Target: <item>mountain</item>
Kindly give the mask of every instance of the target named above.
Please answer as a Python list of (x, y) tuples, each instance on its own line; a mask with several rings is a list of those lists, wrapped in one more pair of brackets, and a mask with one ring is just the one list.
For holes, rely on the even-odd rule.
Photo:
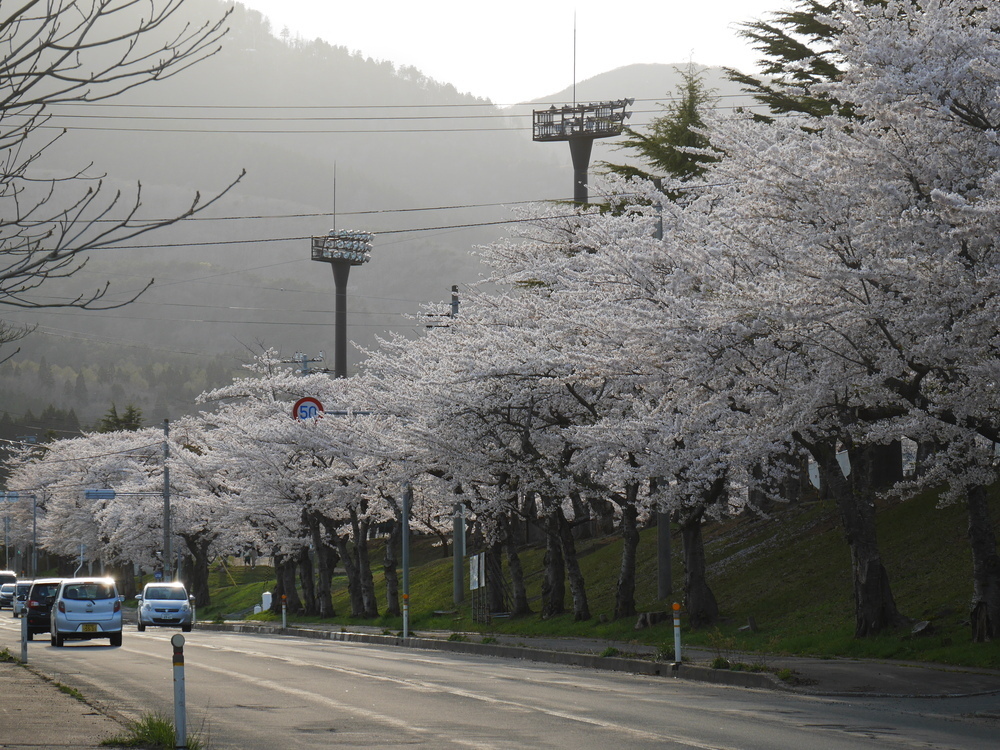
[[(531, 109), (535, 105), (572, 102), (572, 89), (515, 108), (501, 109), (420, 73), (322, 42), (279, 39), (261, 14), (236, 3), (223, 49), (187, 72), (104, 103), (56, 107), (51, 124), (68, 130), (40, 163), (53, 177), (82, 169), (124, 195), (118, 216), (142, 183), (142, 217), (166, 216), (185, 210), (195, 193), (213, 196), (246, 169), (246, 176), (201, 218), (177, 224), (129, 247), (95, 253), (85, 269), (64, 283), (52, 281), (44, 289), (55, 297), (111, 284), (110, 300), (123, 300), (154, 278), (156, 283), (132, 305), (95, 314), (63, 309), (3, 313), (8, 321), (39, 326), (13, 359), (0, 367), (0, 414), (40, 413), (47, 405), (74, 410), (83, 425), (94, 423), (111, 405), (136, 404), (152, 423), (192, 410), (194, 394), (227, 381), (263, 345), (286, 354), (332, 352), (334, 335), (334, 286), (331, 271), (309, 259), (309, 238), (335, 228), (367, 229), (376, 233), (371, 262), (352, 271), (349, 286), (349, 339), (367, 347), (386, 331), (420, 332), (422, 304), (448, 301), (453, 283), (463, 289), (483, 276), (474, 248), (504, 236), (515, 203), (570, 198), (573, 174), (568, 147), (531, 141)], [(680, 80), (673, 66), (635, 64), (576, 84), (578, 99), (635, 98), (633, 126), (661, 112), (655, 103), (671, 96)], [(182, 9), (193, 22), (222, 15), (228, 5), (215, 0), (186, 0)], [(622, 159), (611, 142), (595, 143), (593, 162)], [(37, 376), (43, 358), (54, 376), (43, 384)], [(722, 89), (720, 71), (709, 68), (709, 85)], [(349, 371), (356, 370), (359, 353), (350, 348)]]

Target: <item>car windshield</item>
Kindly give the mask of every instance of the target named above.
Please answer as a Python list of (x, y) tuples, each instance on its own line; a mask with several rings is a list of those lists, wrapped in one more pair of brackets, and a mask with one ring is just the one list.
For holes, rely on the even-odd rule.
[(143, 599), (158, 600), (186, 600), (187, 596), (185, 590), (179, 587), (173, 587), (162, 586), (158, 587), (151, 587), (147, 588)]
[(85, 583), (73, 584), (66, 586), (62, 598), (74, 600), (91, 600), (115, 598), (115, 593), (113, 585), (107, 583), (97, 582), (87, 582)]

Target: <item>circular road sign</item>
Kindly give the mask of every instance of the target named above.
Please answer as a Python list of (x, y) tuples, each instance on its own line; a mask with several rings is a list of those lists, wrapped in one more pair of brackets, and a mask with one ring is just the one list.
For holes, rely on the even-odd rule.
[(319, 400), (313, 397), (303, 397), (294, 404), (292, 411), (293, 418), (299, 421), (314, 419), (323, 415), (324, 411), (323, 406)]

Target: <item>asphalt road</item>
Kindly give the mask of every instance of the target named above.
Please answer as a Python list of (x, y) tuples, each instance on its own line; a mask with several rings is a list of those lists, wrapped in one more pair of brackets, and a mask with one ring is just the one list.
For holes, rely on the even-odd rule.
[[(196, 631), (185, 635), (185, 681), (189, 731), (197, 732), (212, 750), (291, 750), (340, 747), (393, 748), (571, 748), (582, 750), (661, 748), (739, 749), (980, 748), (996, 746), (997, 722), (974, 717), (996, 696), (963, 699), (837, 698), (719, 687), (683, 681), (440, 652), (273, 636)], [(154, 712), (173, 716), (172, 630), (151, 629), (142, 634), (127, 629), (122, 648), (110, 648), (105, 641), (70, 643), (62, 649), (51, 648), (46, 638), (29, 643), (29, 664), (128, 719)], [(0, 646), (19, 654), (19, 621), (0, 617)]]

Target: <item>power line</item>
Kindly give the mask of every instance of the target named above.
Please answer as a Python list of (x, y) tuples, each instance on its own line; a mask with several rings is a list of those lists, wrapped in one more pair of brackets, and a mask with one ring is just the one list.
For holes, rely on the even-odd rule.
[[(314, 111), (370, 109), (374, 110), (387, 109), (405, 110), (416, 109), (498, 109), (502, 111), (505, 105), (486, 102), (451, 103), (395, 104), (325, 104), (321, 105), (255, 104), (193, 104), (123, 103), (106, 101), (67, 103), (53, 106), (54, 111), (61, 107), (73, 108), (122, 109), (235, 110), (297, 110)], [(661, 97), (632, 99), (637, 103), (663, 103), (683, 101), (684, 96), (669, 96)], [(752, 94), (745, 93), (717, 94), (713, 99), (754, 99)], [(549, 102), (522, 102), (507, 106), (537, 109), (553, 104)]]

